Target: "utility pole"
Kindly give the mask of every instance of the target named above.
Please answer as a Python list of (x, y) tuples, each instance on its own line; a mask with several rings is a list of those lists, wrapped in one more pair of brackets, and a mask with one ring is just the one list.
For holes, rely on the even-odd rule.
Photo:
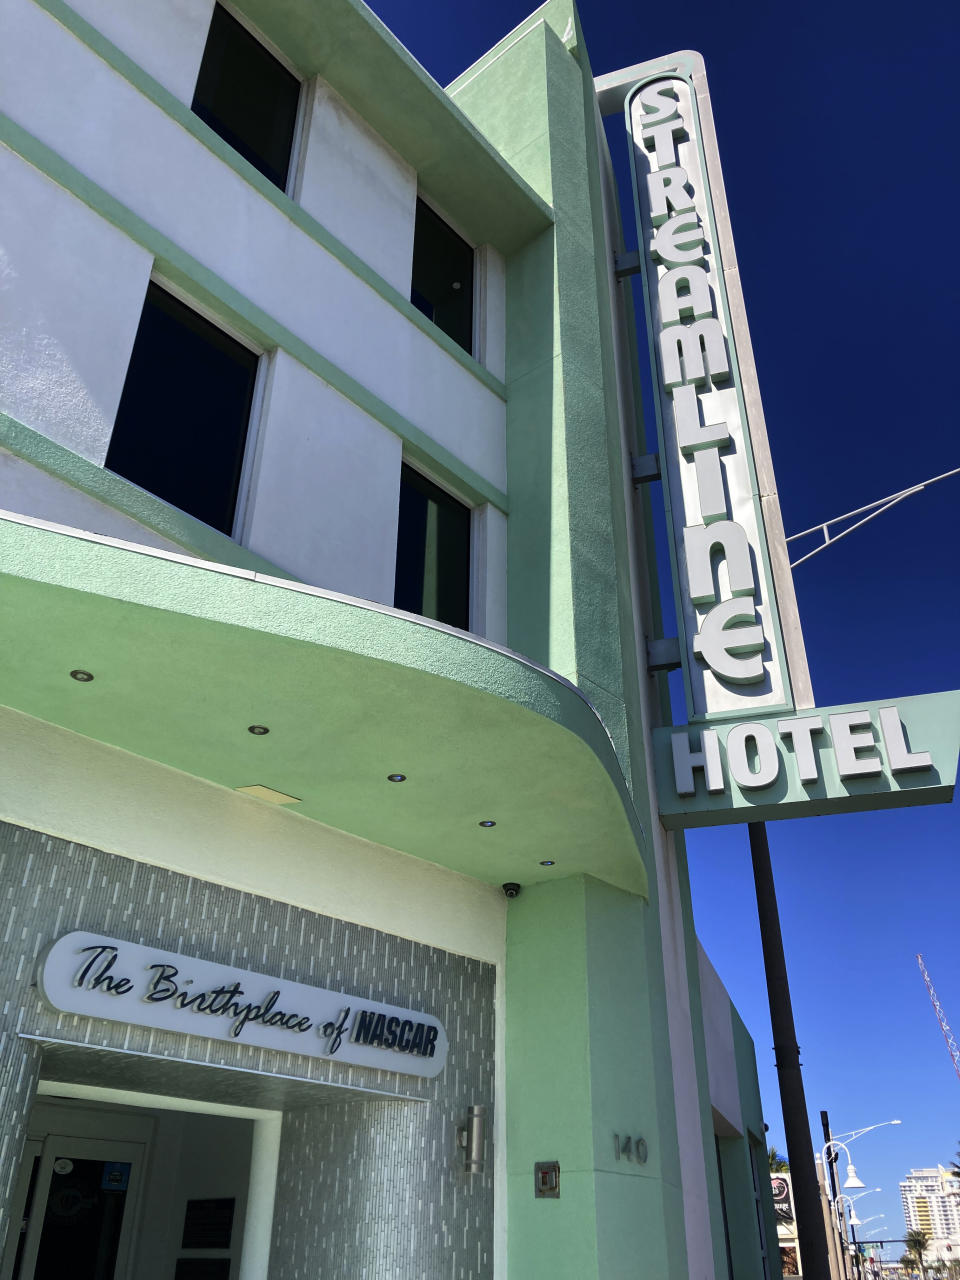
[(752, 859), (781, 1104), (793, 1188), (799, 1249), (803, 1274), (817, 1280), (830, 1274), (828, 1249), (811, 1138), (783, 946), (781, 929), (765, 823), (749, 823), (748, 828)]

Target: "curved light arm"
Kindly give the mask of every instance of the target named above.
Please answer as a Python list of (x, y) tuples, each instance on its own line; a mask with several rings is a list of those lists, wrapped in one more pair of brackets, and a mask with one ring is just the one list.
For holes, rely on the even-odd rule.
[(882, 1191), (882, 1188), (878, 1187), (879, 1188), (868, 1189), (848, 1198), (854, 1201), (868, 1194)]
[(898, 1119), (883, 1122), (839, 1135), (831, 1140), (838, 1143), (849, 1143), (874, 1129), (888, 1125), (898, 1125), (902, 1122)]
[(845, 1189), (851, 1188), (856, 1189), (863, 1188), (863, 1183), (858, 1177), (847, 1147), (845, 1143), (832, 1138), (824, 1147), (821, 1154), (821, 1159), (825, 1167), (836, 1157), (831, 1155), (831, 1149), (842, 1149), (846, 1154), (848, 1162), (847, 1175), (844, 1185)]
[(841, 1214), (842, 1202), (844, 1201), (848, 1202), (850, 1210), (850, 1214), (847, 1220), (852, 1229), (862, 1225), (856, 1214), (852, 1199), (847, 1195), (841, 1193), (838, 1196), (835, 1205), (838, 1217), (842, 1222)]

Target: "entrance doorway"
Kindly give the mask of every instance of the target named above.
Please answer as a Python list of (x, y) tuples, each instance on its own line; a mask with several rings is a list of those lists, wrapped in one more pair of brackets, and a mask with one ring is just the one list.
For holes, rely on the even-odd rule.
[(13, 1209), (21, 1225), (11, 1259), (4, 1258), (3, 1280), (46, 1280), (68, 1275), (75, 1280), (111, 1280), (126, 1273), (143, 1168), (144, 1145), (49, 1134), (41, 1144), (33, 1140), (21, 1168)]
[(138, 1095), (138, 1105), (118, 1105), (88, 1098), (38, 1096), (29, 1116), (28, 1134), (11, 1205), (11, 1224), (0, 1260), (0, 1280), (218, 1280), (239, 1280), (250, 1272), (242, 1268), (250, 1186), (255, 1122), (243, 1116), (206, 1113), (173, 1109), (177, 1100)]

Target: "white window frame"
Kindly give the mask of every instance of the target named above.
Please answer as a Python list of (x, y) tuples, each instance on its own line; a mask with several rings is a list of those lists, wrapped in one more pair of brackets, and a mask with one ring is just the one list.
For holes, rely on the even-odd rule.
[(474, 274), (474, 359), (501, 381), (505, 381), (506, 349), (506, 330), (505, 263), (501, 254), (489, 244), (482, 244), (475, 249)]
[[(478, 300), (482, 290), (480, 279), (481, 271), (480, 250), (473, 238), (466, 234), (461, 226), (418, 187), (416, 197), (432, 210), (434, 214), (457, 234), (473, 251), (473, 310), (471, 351), (467, 354), (482, 364), (479, 352), (481, 344), (482, 316), (478, 317)], [(414, 238), (416, 234), (416, 215), (414, 215)]]
[(506, 517), (489, 503), (475, 504), (465, 494), (404, 453), (401, 461), (471, 511), (468, 597), (469, 633), (499, 644), (506, 644)]
[[(245, 334), (235, 328), (209, 307), (200, 302), (186, 290), (155, 269), (148, 280), (170, 294), (184, 305), (256, 356), (258, 361), (245, 440), (232, 527), (229, 535), (184, 511), (185, 516), (242, 545), (252, 507), (253, 490), (260, 450), (260, 438), (265, 412), (272, 354)], [(149, 490), (144, 491), (177, 511), (184, 510)]]

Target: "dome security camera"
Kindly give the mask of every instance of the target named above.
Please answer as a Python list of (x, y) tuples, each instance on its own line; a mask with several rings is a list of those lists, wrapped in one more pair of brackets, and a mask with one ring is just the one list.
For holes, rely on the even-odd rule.
[(510, 882), (502, 884), (502, 889), (505, 896), (509, 899), (513, 899), (519, 896), (522, 886), (514, 882)]

